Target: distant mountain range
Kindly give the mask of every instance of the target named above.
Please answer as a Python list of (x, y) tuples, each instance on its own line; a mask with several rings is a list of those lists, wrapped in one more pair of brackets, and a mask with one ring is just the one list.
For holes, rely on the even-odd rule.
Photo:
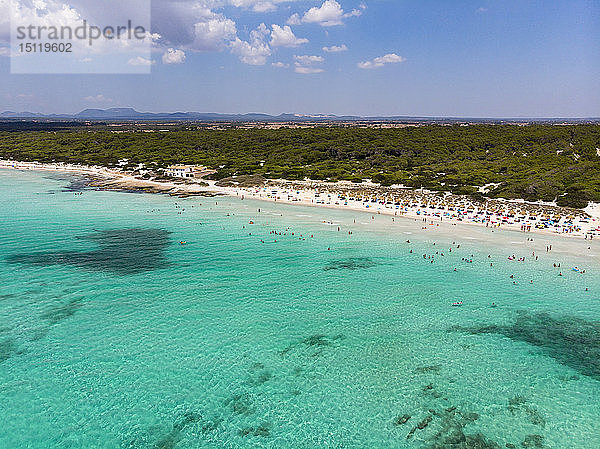
[(34, 119), (57, 120), (79, 120), (83, 121), (90, 120), (113, 121), (191, 121), (214, 122), (355, 122), (363, 121), (384, 122), (423, 123), (432, 122), (474, 122), (491, 123), (514, 122), (599, 122), (600, 118), (468, 118), (434, 117), (389, 116), (373, 117), (351, 116), (341, 116), (322, 114), (307, 115), (303, 114), (290, 114), (270, 115), (261, 113), (231, 114), (188, 112), (159, 113), (139, 112), (132, 108), (111, 108), (107, 109), (87, 109), (75, 114), (45, 114), (33, 112), (21, 112), (7, 111), (0, 113), (0, 119), (18, 119), (23, 120)]

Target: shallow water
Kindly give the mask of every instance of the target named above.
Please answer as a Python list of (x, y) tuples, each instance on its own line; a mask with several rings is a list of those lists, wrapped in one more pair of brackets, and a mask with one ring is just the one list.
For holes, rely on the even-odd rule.
[[(0, 170), (0, 409), (0, 448), (65, 448), (447, 448), (600, 448), (600, 367), (600, 283), (597, 242), (587, 242), (529, 235), (444, 224), (421, 230), (422, 222), (353, 212), (291, 206), (229, 198), (174, 199), (166, 196), (87, 191), (77, 196), (72, 177)], [(506, 260), (510, 254), (527, 257), (524, 263)], [(570, 271), (576, 265), (587, 269), (584, 275)]]

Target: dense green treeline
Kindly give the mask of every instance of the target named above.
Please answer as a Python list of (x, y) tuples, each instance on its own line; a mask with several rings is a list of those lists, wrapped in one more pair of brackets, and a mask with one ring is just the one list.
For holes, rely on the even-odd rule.
[(477, 187), (495, 182), (487, 196), (550, 201), (558, 199), (559, 204), (583, 207), (589, 200), (600, 201), (600, 125), (587, 124), (566, 126), (546, 125), (512, 126), (504, 125), (439, 126), (435, 125), (389, 129), (326, 127), (270, 130), (263, 129), (190, 130), (183, 127), (163, 132), (113, 132), (107, 127), (58, 131), (0, 132), (0, 157), (27, 160), (72, 162), (112, 166), (125, 157), (132, 163), (156, 164), (160, 167), (175, 163), (207, 165), (218, 170), (217, 177), (255, 173), (271, 178), (360, 181), (368, 178), (386, 185), (397, 184), (476, 195)]

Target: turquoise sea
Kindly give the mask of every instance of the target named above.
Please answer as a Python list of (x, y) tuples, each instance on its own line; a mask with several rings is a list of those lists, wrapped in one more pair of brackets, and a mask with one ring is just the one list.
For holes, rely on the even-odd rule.
[[(364, 213), (294, 206), (221, 197), (177, 199), (168, 196), (81, 190), (77, 178), (59, 173), (0, 171), (0, 448), (105, 448), (168, 449), (191, 448), (525, 448), (600, 449), (600, 243), (445, 224), (422, 230), (423, 222)], [(570, 269), (576, 265), (587, 271), (582, 275)], [(512, 253), (526, 262), (507, 260)]]

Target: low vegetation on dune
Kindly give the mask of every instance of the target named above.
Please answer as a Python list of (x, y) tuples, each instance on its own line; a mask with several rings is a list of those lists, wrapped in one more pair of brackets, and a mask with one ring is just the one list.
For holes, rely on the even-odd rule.
[(149, 167), (162, 167), (172, 164), (201, 164), (217, 170), (213, 177), (219, 179), (242, 175), (257, 175), (272, 179), (284, 178), (294, 180), (306, 179), (335, 181), (344, 180), (359, 182), (367, 179), (386, 185), (400, 184), (411, 187), (480, 196), (479, 187), (486, 186), (486, 196), (493, 198), (520, 198), (530, 201), (556, 201), (559, 205), (580, 208), (585, 207), (589, 201), (600, 201), (600, 126), (592, 124), (562, 126), (554, 125), (490, 125), (450, 126), (434, 125), (385, 129), (350, 127), (319, 127), (299, 129), (244, 129), (233, 126), (225, 129), (208, 129), (186, 125), (172, 126), (167, 132), (156, 127), (146, 127), (143, 132), (133, 125), (117, 132), (109, 126), (74, 127), (63, 130), (42, 131), (0, 132), (0, 158), (45, 162), (54, 161), (115, 166), (119, 160), (128, 159), (130, 167), (142, 163)]

